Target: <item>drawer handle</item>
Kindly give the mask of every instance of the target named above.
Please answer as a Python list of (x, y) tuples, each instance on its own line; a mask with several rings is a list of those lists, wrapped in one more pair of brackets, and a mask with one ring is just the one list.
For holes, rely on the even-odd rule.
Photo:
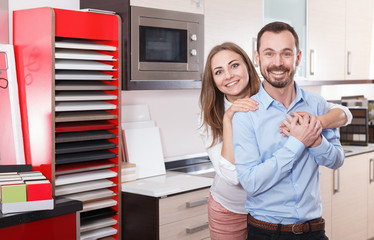
[(310, 51), (310, 75), (312, 75), (312, 77), (315, 73), (315, 68), (314, 70), (315, 64), (315, 52), (312, 48)]
[[(335, 193), (339, 193), (340, 191), (340, 169), (335, 169), (333, 172), (333, 191), (334, 195)], [(337, 180), (335, 183), (335, 179)], [(337, 173), (336, 175), (334, 174)], [(336, 184), (336, 188), (335, 186)]]
[(374, 183), (374, 166), (373, 162), (374, 164), (374, 159), (372, 158), (371, 157), (369, 164), (369, 166), (370, 164), (369, 169), (371, 168), (370, 174), (369, 179), (370, 177), (369, 181), (370, 185), (373, 181)]
[(186, 207), (188, 208), (192, 208), (194, 207), (203, 205), (207, 203), (208, 201), (208, 196), (207, 198), (200, 200), (192, 202), (186, 202)]
[(203, 224), (195, 227), (190, 227), (186, 228), (186, 233), (189, 234), (195, 233), (203, 230), (208, 228), (209, 225), (207, 221), (206, 223)]

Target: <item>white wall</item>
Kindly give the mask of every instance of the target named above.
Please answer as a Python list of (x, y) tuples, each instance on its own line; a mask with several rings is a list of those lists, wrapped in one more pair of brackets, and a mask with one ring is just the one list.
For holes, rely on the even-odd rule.
[(8, 26), (9, 22), (8, 15), (9, 15), (8, 10), (8, 0), (0, 0), (0, 44), (8, 44), (9, 42), (9, 37), (8, 39), (9, 33), (9, 28)]
[(15, 10), (34, 8), (41, 7), (49, 7), (65, 9), (78, 10), (79, 8), (79, 0), (27, 0), (8, 0), (9, 2), (9, 42), (13, 44), (12, 37), (12, 22), (13, 24), (12, 12)]
[(150, 112), (151, 118), (160, 129), (161, 140), (163, 147), (164, 158), (167, 158), (193, 154), (198, 153), (205, 152), (202, 142), (198, 133), (198, 123), (197, 125), (199, 110), (200, 112), (198, 101), (199, 99), (200, 89), (194, 89), (190, 90), (169, 90), (135, 91), (122, 91), (122, 105), (129, 105), (148, 104)]

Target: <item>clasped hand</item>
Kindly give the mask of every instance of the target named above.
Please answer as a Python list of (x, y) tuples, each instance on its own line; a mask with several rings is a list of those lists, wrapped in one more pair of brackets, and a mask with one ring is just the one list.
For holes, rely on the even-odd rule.
[(280, 126), (281, 127), (280, 132), (285, 136), (292, 136), (296, 138), (302, 142), (306, 147), (315, 147), (321, 144), (322, 138), (321, 139), (322, 126), (320, 122), (317, 117), (308, 113), (304, 112), (295, 112), (290, 115), (286, 114), (287, 120), (283, 121)]

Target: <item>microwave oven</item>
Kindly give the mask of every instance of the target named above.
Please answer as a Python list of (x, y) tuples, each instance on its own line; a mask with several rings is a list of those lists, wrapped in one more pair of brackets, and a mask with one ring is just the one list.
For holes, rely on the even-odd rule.
[(204, 40), (203, 15), (165, 10), (132, 6), (131, 9), (131, 48), (130, 52), (131, 58), (130, 80), (127, 84), (128, 88), (133, 89), (154, 89), (187, 88), (196, 88), (201, 87), (201, 80), (203, 69)]
[(200, 14), (182, 12), (135, 6), (130, 6), (130, 0), (113, 0), (109, 1), (95, 0), (80, 0), (80, 8), (87, 8), (105, 10), (114, 12), (121, 17), (123, 37), (122, 40), (122, 88), (126, 90), (171, 89), (200, 88), (203, 69), (204, 53), (204, 16)]

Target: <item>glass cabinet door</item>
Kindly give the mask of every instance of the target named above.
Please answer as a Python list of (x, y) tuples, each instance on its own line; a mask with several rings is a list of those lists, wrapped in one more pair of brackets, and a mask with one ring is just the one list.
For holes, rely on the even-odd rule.
[(295, 76), (296, 79), (306, 79), (306, 57), (307, 55), (306, 50), (307, 28), (307, 0), (264, 0), (264, 25), (274, 21), (280, 21), (285, 22), (289, 24), (294, 28), (297, 33), (299, 37), (300, 50), (302, 51), (302, 59), (300, 64), (297, 69)]

